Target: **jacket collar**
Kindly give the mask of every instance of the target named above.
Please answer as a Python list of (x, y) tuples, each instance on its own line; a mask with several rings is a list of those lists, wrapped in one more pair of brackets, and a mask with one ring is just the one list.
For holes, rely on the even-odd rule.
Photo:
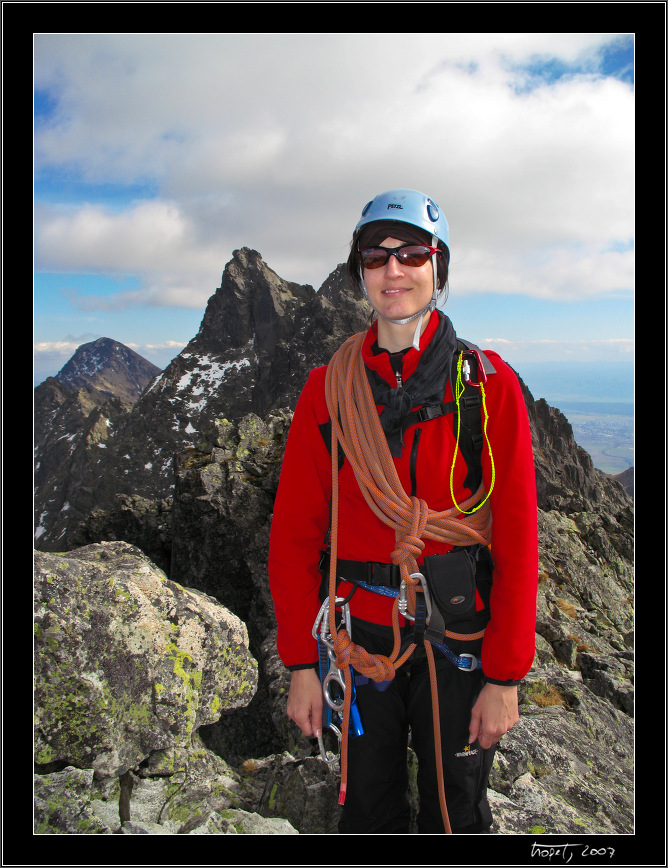
[[(367, 367), (376, 372), (387, 382), (391, 385), (396, 384), (396, 377), (390, 359), (388, 351), (376, 347), (376, 353), (373, 346), (377, 342), (378, 332), (377, 320), (373, 322), (367, 333), (362, 348), (362, 358)], [(439, 322), (439, 312), (434, 310), (420, 341), (420, 350), (416, 350), (413, 346), (406, 350), (403, 357), (402, 377), (404, 382), (414, 373), (425, 350), (438, 330)]]

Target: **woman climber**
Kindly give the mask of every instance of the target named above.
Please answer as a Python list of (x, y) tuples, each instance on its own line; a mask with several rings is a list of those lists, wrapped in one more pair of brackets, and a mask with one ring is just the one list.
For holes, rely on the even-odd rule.
[[(436, 307), (446, 301), (450, 257), (448, 223), (435, 201), (414, 190), (392, 190), (376, 196), (364, 209), (354, 232), (348, 264), (349, 279), (362, 290), (377, 317), (367, 332), (347, 339), (328, 365), (312, 370), (297, 404), (287, 442), (271, 528), (269, 575), (278, 626), (278, 651), (291, 676), (287, 712), (306, 736), (323, 736), (323, 678), (320, 639), (315, 628), (320, 614), (332, 651), (328, 661), (345, 685), (345, 703), (335, 703), (341, 735), (341, 815), (338, 829), (343, 833), (401, 833), (409, 831), (408, 744), (417, 756), (418, 832), (486, 833), (493, 823), (485, 791), (497, 741), (518, 721), (517, 687), (533, 664), (538, 557), (536, 488), (529, 422), (518, 379), (498, 355), (458, 339), (449, 318)], [(353, 709), (361, 727), (350, 724)]]

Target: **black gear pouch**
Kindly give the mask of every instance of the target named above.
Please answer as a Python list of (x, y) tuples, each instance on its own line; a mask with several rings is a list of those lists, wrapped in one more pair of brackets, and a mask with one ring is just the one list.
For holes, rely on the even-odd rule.
[[(474, 634), (484, 630), (490, 618), (490, 600), (494, 565), (488, 548), (483, 545), (469, 549), (455, 549), (444, 555), (427, 556), (422, 569), (428, 586), (432, 602), (432, 614), (424, 637), (437, 644), (443, 643), (446, 631), (464, 634)], [(476, 590), (483, 607), (476, 609)]]
[(476, 566), (476, 558), (466, 549), (457, 549), (442, 555), (427, 556), (424, 561), (423, 569), (431, 597), (432, 609), (435, 605), (442, 617), (446, 627), (455, 622), (466, 621), (475, 616)]

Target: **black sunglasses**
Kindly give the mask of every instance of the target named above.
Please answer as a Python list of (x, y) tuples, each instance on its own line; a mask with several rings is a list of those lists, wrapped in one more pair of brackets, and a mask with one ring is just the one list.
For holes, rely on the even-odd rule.
[(360, 250), (358, 255), (364, 268), (373, 269), (384, 266), (389, 260), (390, 255), (394, 255), (400, 264), (411, 267), (418, 267), (424, 265), (432, 255), (443, 252), (438, 248), (424, 245), (406, 245), (396, 248), (388, 248), (380, 246), (367, 248)]

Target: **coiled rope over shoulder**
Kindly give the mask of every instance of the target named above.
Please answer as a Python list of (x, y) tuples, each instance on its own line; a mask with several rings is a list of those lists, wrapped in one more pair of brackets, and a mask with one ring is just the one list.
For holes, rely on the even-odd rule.
[[(485, 497), (483, 485), (473, 496), (457, 507), (440, 512), (432, 511), (424, 500), (407, 495), (400, 481), (381, 425), (361, 353), (365, 333), (359, 333), (347, 340), (332, 357), (326, 373), (326, 398), (332, 425), (332, 514), (329, 589), (329, 625), (337, 656), (337, 664), (349, 679), (350, 667), (375, 681), (391, 680), (400, 666), (411, 656), (417, 645), (411, 644), (400, 657), (401, 640), (399, 626), (398, 597), (394, 602), (392, 613), (394, 643), (391, 657), (370, 654), (361, 646), (354, 644), (345, 628), (336, 630), (335, 613), (338, 516), (338, 442), (349, 461), (366, 502), (376, 516), (395, 531), (396, 546), (391, 556), (407, 586), (408, 612), (414, 616), (416, 593), (421, 592), (418, 580), (411, 575), (419, 572), (417, 562), (427, 539), (458, 546), (490, 543), (492, 518), (489, 501), (470, 515), (464, 512)], [(346, 789), (348, 724), (352, 689), (346, 684), (341, 747), (341, 787), (339, 803), (343, 805)], [(440, 733), (435, 667), (431, 645), (427, 642), (425, 646), (430, 674), (435, 733)], [(445, 802), (439, 737), (435, 737), (439, 798), (446, 832), (451, 832)]]

